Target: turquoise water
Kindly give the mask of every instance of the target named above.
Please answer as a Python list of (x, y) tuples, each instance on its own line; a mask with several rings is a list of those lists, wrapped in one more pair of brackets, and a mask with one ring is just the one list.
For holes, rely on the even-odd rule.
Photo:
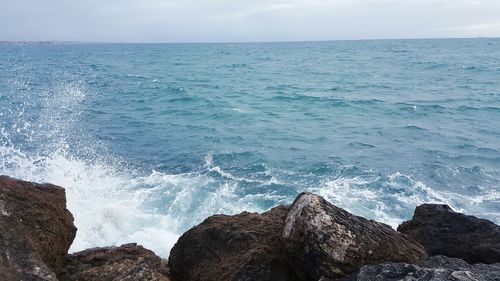
[(263, 211), (278, 204), (290, 203), (300, 191), (313, 191), (356, 214), (383, 221), (393, 226), (410, 217), (416, 205), (426, 202), (444, 202), (456, 209), (500, 223), (500, 39), (455, 39), (451, 40), (404, 40), (229, 44), (0, 44), (0, 173), (29, 180), (55, 183), (67, 188), (68, 208), (73, 212), (78, 231), (72, 250), (136, 241), (166, 257), (179, 234), (214, 213), (236, 213), (244, 210)]

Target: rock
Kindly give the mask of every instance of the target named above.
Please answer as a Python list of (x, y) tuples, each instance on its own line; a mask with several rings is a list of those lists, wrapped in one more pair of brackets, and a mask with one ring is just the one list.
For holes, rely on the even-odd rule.
[(354, 215), (331, 204), (321, 197), (308, 193), (303, 193), (298, 196), (290, 207), (282, 234), (289, 261), (294, 267), (302, 278), (309, 280), (318, 280), (322, 278), (339, 278), (350, 274), (367, 264), (376, 264), (384, 262), (403, 262), (414, 263), (426, 256), (424, 248), (410, 238), (393, 230), (390, 226)]
[(68, 261), (65, 271), (61, 273), (59, 277), (61, 281), (84, 281), (88, 280), (97, 281), (133, 281), (137, 280), (152, 281), (168, 281), (168, 271), (166, 262), (163, 261), (151, 251), (135, 244), (126, 244), (119, 247), (110, 247), (90, 249), (70, 255)]
[(442, 255), (459, 258), (471, 263), (493, 263), (500, 262), (500, 226), (497, 225), (490, 221), (454, 212), (448, 205), (425, 204), (417, 207), (412, 220), (405, 222), (398, 227), (398, 231), (407, 234), (424, 246), (429, 255)]
[(397, 280), (434, 281), (496, 281), (500, 280), (500, 263), (491, 265), (481, 264), (471, 265), (460, 259), (450, 258), (443, 256), (435, 256), (424, 260), (415, 265), (404, 263), (386, 263), (378, 265), (368, 265), (361, 268), (359, 272), (341, 280), (344, 281), (374, 281)]
[(221, 215), (211, 216), (199, 225), (191, 229), (182, 235), (171, 251), (169, 259), (169, 265), (171, 277), (175, 281), (204, 280), (297, 280), (293, 271), (287, 263), (282, 250), (280, 235), (288, 208), (284, 206), (280, 206), (262, 214), (244, 212), (235, 216)]
[(65, 192), (63, 188), (49, 184), (39, 184), (18, 180), (4, 176), (0, 176), (0, 280), (6, 281), (13, 280), (57, 280), (56, 273), (60, 271), (64, 263), (67, 252), (76, 234), (76, 228), (73, 223), (73, 216), (66, 208)]

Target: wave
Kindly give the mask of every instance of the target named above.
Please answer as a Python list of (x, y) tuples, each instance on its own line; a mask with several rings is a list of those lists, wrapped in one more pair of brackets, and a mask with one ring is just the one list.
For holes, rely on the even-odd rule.
[(500, 108), (498, 107), (490, 106), (476, 107), (472, 106), (468, 106), (464, 105), (465, 106), (460, 106), (456, 108), (456, 110), (463, 111), (488, 111), (496, 113), (500, 112)]
[(307, 168), (303, 170), (285, 171), (272, 170), (263, 165), (248, 163), (246, 173), (216, 164), (241, 158), (247, 159), (253, 157), (247, 153), (218, 155), (207, 154), (203, 169), (196, 172), (173, 174), (154, 171), (144, 174), (126, 167), (120, 162), (81, 159), (73, 156), (62, 148), (45, 156), (30, 155), (8, 145), (1, 145), (0, 150), (0, 173), (35, 182), (50, 182), (66, 188), (68, 207), (75, 217), (75, 224), (78, 228), (77, 236), (71, 248), (72, 252), (94, 247), (136, 242), (152, 249), (162, 257), (168, 257), (171, 248), (183, 232), (214, 214), (233, 214), (245, 211), (264, 211), (273, 205), (290, 203), (299, 191), (309, 191), (324, 196), (327, 200), (356, 214), (384, 222), (394, 227), (412, 216), (412, 211), (417, 205), (425, 203), (445, 203), (457, 210), (480, 214), (496, 221), (500, 218), (494, 207), (488, 208), (483, 206), (500, 201), (500, 192), (488, 189), (472, 194), (462, 194), (450, 191), (438, 191), (411, 177), (400, 173), (388, 175), (347, 165), (327, 165), (320, 169)]
[(359, 142), (352, 142), (348, 144), (349, 146), (361, 149), (370, 148), (375, 148), (375, 145)]
[[(171, 174), (154, 171), (140, 171), (131, 167), (125, 161), (108, 153), (105, 145), (88, 135), (81, 123), (83, 118), (82, 107), (92, 96), (83, 85), (70, 83), (49, 90), (36, 105), (28, 102), (10, 103), (9, 110), (3, 112), (0, 124), (0, 173), (22, 179), (37, 182), (48, 182), (65, 187), (68, 209), (73, 213), (78, 231), (70, 250), (72, 252), (83, 250), (87, 248), (136, 242), (154, 250), (159, 256), (168, 257), (170, 250), (180, 234), (211, 215), (219, 213), (233, 214), (245, 211), (265, 211), (260, 202), (267, 199), (276, 202), (282, 202), (284, 198), (263, 192), (259, 194), (241, 193), (239, 186), (244, 183), (257, 184), (258, 180), (234, 175), (214, 164), (211, 156), (207, 156), (204, 169), (196, 172), (175, 174)], [(262, 185), (278, 183), (276, 179), (268, 175)], [(20, 98), (26, 101), (30, 100), (28, 96)], [(214, 177), (212, 173), (218, 173), (220, 177)], [(264, 169), (263, 173), (270, 173)]]
[(500, 216), (493, 206), (489, 213), (484, 205), (497, 204), (500, 200), (500, 192), (496, 190), (486, 190), (474, 195), (466, 195), (448, 191), (438, 191), (421, 182), (401, 173), (395, 173), (388, 176), (371, 171), (358, 176), (340, 176), (333, 179), (325, 178), (320, 185), (307, 189), (322, 196), (331, 202), (346, 209), (355, 214), (387, 223), (395, 229), (403, 221), (412, 217), (412, 213), (416, 206), (426, 203), (447, 204), (457, 211), (467, 213), (481, 213), (481, 216), (499, 222)]
[[(217, 213), (236, 213), (245, 210), (263, 210), (253, 202), (257, 199), (236, 193), (239, 179), (208, 163), (208, 169), (219, 172), (231, 180), (221, 181), (201, 172), (170, 174), (155, 171), (143, 172), (132, 168), (124, 161), (107, 153), (105, 146), (89, 136), (81, 125), (82, 117), (82, 105), (92, 97), (82, 84), (69, 84), (49, 90), (36, 106), (27, 102), (17, 103), (10, 103), (9, 111), (3, 112), (0, 124), (0, 173), (22, 179), (37, 182), (48, 182), (62, 186), (66, 189), (68, 209), (73, 213), (78, 231), (70, 251), (77, 251), (92, 247), (114, 245), (131, 242), (136, 242), (154, 250), (161, 256), (167, 257), (171, 248), (181, 233), (211, 215)], [(20, 97), (27, 101), (31, 100), (27, 97)]]
[[(181, 234), (190, 227), (200, 222), (210, 215), (219, 213), (232, 214), (244, 211), (264, 211), (254, 203), (258, 201), (256, 195), (242, 196), (237, 192), (239, 182), (255, 182), (255, 180), (236, 177), (209, 162), (211, 158), (207, 156), (208, 169), (217, 173), (230, 181), (220, 181), (213, 177), (199, 173), (169, 174), (153, 171), (149, 174), (141, 176), (137, 172), (124, 169), (118, 165), (114, 166), (104, 162), (89, 162), (69, 155), (63, 151), (54, 152), (47, 156), (30, 156), (15, 148), (6, 146), (0, 146), (0, 173), (14, 177), (36, 182), (49, 182), (66, 188), (68, 209), (73, 213), (78, 231), (70, 250), (72, 252), (92, 247), (115, 245), (132, 242), (136, 242), (154, 250), (161, 256), (167, 257), (171, 248)], [(278, 182), (271, 178), (268, 183)]]
[[(495, 205), (500, 199), (497, 190), (481, 190), (472, 195), (462, 194), (451, 191), (438, 191), (408, 175), (397, 173), (388, 176), (381, 173), (357, 167), (334, 163), (295, 163), (293, 158), (281, 163), (266, 160), (270, 156), (253, 152), (201, 152), (205, 156), (200, 167), (177, 173), (169, 173), (142, 167), (135, 167), (118, 156), (108, 152), (106, 145), (100, 142), (101, 138), (90, 135), (82, 122), (90, 110), (100, 110), (92, 107), (92, 95), (82, 83), (62, 83), (54, 88), (42, 93), (38, 100), (27, 94), (23, 96), (9, 95), (6, 99), (17, 99), (23, 102), (1, 101), (9, 104), (8, 111), (2, 111), (0, 122), (0, 173), (30, 181), (55, 183), (66, 188), (68, 207), (73, 214), (78, 231), (70, 251), (77, 251), (92, 247), (115, 245), (136, 241), (166, 258), (180, 234), (213, 214), (232, 214), (244, 211), (264, 211), (275, 205), (290, 203), (300, 191), (310, 191), (320, 194), (332, 202), (356, 214), (383, 221), (393, 226), (410, 217), (415, 206), (422, 203), (437, 202), (450, 204), (453, 208), (487, 216), (495, 220), (500, 221)], [(355, 105), (376, 105), (383, 102), (375, 99), (351, 100), (295, 95), (288, 96), (284, 95), (267, 98), (287, 101), (324, 102), (328, 105), (334, 105), (351, 107)], [(354, 148), (379, 149), (368, 142), (353, 141), (348, 144)], [(412, 125), (398, 128), (409, 131), (426, 131), (427, 129)], [(180, 103), (194, 101), (189, 97), (179, 96), (170, 101)], [(185, 125), (186, 130), (197, 128), (208, 129), (195, 122)], [(211, 121), (225, 116), (220, 114), (211, 116)], [(326, 137), (316, 137), (317, 142), (324, 142)], [(277, 114), (270, 111), (262, 111), (268, 115)], [(20, 82), (19, 87), (26, 86)]]

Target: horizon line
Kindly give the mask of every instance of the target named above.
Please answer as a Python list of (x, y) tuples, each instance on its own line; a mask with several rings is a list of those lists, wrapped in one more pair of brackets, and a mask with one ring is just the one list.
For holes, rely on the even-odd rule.
[(401, 40), (420, 40), (461, 39), (500, 39), (500, 36), (476, 36), (474, 37), (415, 37), (393, 38), (370, 38), (348, 39), (330, 39), (308, 40), (298, 40), (258, 41), (185, 41), (187, 42), (176, 41), (172, 42), (158, 41), (143, 42), (139, 41), (83, 41), (61, 40), (0, 40), (0, 44), (11, 43), (11, 44), (22, 43), (44, 43), (51, 44), (49, 43), (70, 44), (245, 44), (276, 43), (291, 43), (324, 42), (333, 42), (356, 41), (378, 41)]

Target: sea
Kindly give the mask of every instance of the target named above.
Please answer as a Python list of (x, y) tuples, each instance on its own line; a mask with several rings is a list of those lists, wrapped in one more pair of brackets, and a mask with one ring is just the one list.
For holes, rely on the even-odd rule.
[(180, 234), (214, 214), (235, 214), (243, 211), (262, 212), (280, 204), (290, 204), (300, 192), (312, 192), (355, 214), (387, 223), (393, 227), (411, 218), (415, 207), (424, 203), (444, 203), (456, 210), (500, 223), (500, 38), (474, 39), (387, 40), (265, 43), (171, 44), (15, 43), (0, 43), (0, 173), (25, 180), (58, 184), (66, 189), (68, 209), (73, 213), (78, 230), (71, 252), (93, 247), (137, 242), (166, 258)]

